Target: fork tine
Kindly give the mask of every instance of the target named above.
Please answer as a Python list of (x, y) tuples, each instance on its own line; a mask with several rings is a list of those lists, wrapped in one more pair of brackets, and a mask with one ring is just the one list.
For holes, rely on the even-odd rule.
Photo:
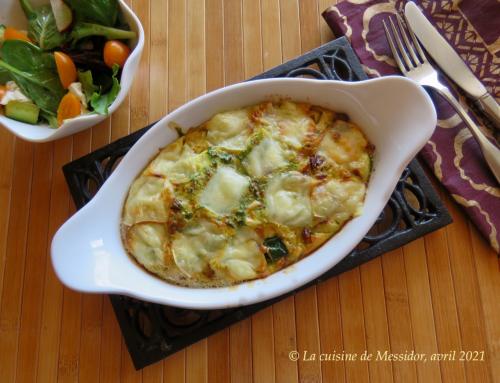
[(394, 58), (395, 59), (398, 66), (403, 74), (407, 74), (407, 70), (399, 55), (397, 47), (396, 47), (393, 39), (386, 24), (385, 20), (383, 20), (383, 25), (388, 42)]
[(422, 49), (420, 44), (413, 31), (406, 17), (407, 16), (403, 14), (404, 20), (407, 26), (407, 29), (411, 37), (415, 47), (416, 48), (418, 52), (422, 62), (424, 63), (428, 61), (425, 54)]
[(404, 60), (406, 64), (410, 71), (411, 70), (415, 68), (415, 67), (412, 63), (404, 47), (398, 32), (393, 21), (393, 17), (389, 17), (389, 19), (391, 26), (396, 42), (397, 45)]
[(420, 63), (415, 51), (410, 42), (407, 35), (406, 29), (399, 14), (397, 14), (396, 17), (399, 29), (408, 50), (412, 58), (414, 63), (418, 66)]

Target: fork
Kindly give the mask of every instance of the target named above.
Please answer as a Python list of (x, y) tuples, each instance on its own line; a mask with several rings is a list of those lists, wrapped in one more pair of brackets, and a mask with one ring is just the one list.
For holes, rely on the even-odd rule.
[[(479, 144), (485, 159), (497, 182), (500, 183), (500, 150), (491, 142), (486, 137), (466, 112), (461, 105), (446, 86), (439, 81), (437, 72), (427, 59), (416, 37), (406, 21), (406, 29), (400, 17), (397, 13), (396, 17), (398, 28), (396, 28), (393, 17), (389, 17), (390, 26), (392, 31), (392, 36), (384, 19), (383, 21), (384, 29), (392, 52), (398, 66), (403, 75), (413, 80), (422, 86), (429, 87), (437, 91), (437, 93), (447, 100), (466, 124), (473, 136)], [(408, 37), (408, 33), (412, 37), (413, 47)]]

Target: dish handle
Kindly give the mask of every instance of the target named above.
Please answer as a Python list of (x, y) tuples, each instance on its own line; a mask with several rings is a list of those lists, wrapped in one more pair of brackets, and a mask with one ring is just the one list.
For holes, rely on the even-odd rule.
[(90, 203), (70, 219), (56, 232), (51, 245), (51, 258), (55, 273), (64, 285), (72, 289), (92, 293), (119, 293), (120, 289), (111, 282), (111, 273), (115, 270), (111, 267), (113, 250), (109, 247), (105, 238), (109, 238), (109, 229), (94, 221), (90, 223), (91, 213)]

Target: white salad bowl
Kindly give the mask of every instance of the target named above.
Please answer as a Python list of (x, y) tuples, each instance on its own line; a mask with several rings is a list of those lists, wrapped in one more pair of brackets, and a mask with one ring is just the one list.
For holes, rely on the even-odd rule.
[[(209, 309), (246, 305), (276, 297), (307, 283), (333, 267), (358, 244), (373, 225), (389, 199), (405, 167), (429, 139), (436, 124), (436, 115), (432, 102), (423, 89), (410, 80), (400, 77), (386, 77), (354, 83), (294, 78), (269, 79), (241, 83), (217, 90), (193, 100), (166, 116), (156, 124), (134, 145), (91, 201), (68, 220), (58, 231), (53, 239), (51, 253), (53, 265), (60, 280), (70, 288), (84, 292), (122, 294), (153, 302), (186, 308)], [(360, 126), (375, 147), (373, 162), (374, 169), (368, 184), (363, 214), (346, 223), (343, 229), (317, 250), (293, 265), (265, 278), (230, 287), (208, 288), (190, 288), (173, 285), (151, 274), (139, 265), (127, 254), (120, 237), (120, 223), (123, 205), (132, 182), (160, 149), (178, 137), (171, 125), (180, 126), (185, 130), (197, 126), (219, 112), (259, 103), (276, 97), (306, 102), (348, 114), (352, 120)]]
[[(25, 140), (35, 142), (46, 142), (51, 141), (65, 137), (94, 126), (102, 121), (116, 110), (123, 101), (129, 91), (138, 68), (144, 45), (144, 32), (141, 24), (138, 18), (126, 4), (123, 0), (119, 0), (119, 4), (122, 12), (132, 31), (136, 31), (136, 38), (129, 43), (132, 51), (123, 68), (120, 81), (121, 88), (114, 102), (109, 106), (108, 115), (101, 115), (93, 113), (76, 117), (65, 121), (61, 126), (56, 129), (51, 127), (47, 124), (40, 124), (34, 125), (21, 122), (8, 118), (0, 113), (0, 124), (17, 136)], [(0, 24), (12, 26), (22, 30), (27, 29), (27, 20), (18, 0), (2, 0), (0, 16)], [(36, 6), (50, 3), (50, 0), (32, 0), (31, 3)]]

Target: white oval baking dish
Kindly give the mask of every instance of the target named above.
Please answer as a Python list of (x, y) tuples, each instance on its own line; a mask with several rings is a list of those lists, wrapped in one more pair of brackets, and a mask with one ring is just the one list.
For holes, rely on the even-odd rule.
[[(156, 124), (135, 144), (92, 200), (65, 223), (57, 232), (52, 243), (52, 261), (56, 274), (67, 287), (84, 292), (122, 294), (153, 302), (186, 308), (205, 309), (222, 308), (249, 304), (279, 296), (312, 280), (334, 266), (356, 246), (373, 225), (389, 199), (404, 168), (430, 138), (436, 124), (436, 113), (429, 97), (421, 87), (407, 79), (393, 76), (353, 83), (295, 78), (268, 79), (241, 83), (220, 89), (191, 101), (168, 115)], [(364, 131), (370, 141), (375, 145), (374, 170), (368, 185), (363, 214), (350, 221), (342, 230), (314, 252), (295, 264), (266, 278), (231, 287), (213, 288), (189, 288), (172, 285), (154, 276), (134, 262), (124, 249), (120, 236), (120, 222), (122, 207), (130, 185), (158, 150), (177, 138), (176, 131), (168, 126), (173, 122), (186, 130), (202, 123), (218, 112), (259, 103), (271, 97), (277, 97), (306, 102), (333, 110), (347, 113)]]

